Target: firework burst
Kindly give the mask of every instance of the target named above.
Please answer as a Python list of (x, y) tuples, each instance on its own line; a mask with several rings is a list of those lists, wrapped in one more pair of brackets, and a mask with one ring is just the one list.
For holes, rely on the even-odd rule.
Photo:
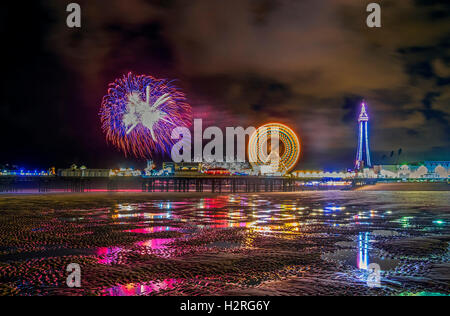
[(144, 75), (135, 75), (129, 73), (109, 85), (108, 93), (103, 99), (100, 114), (103, 131), (106, 135), (107, 141), (113, 144), (127, 155), (133, 155), (139, 158), (150, 158), (155, 154), (169, 152), (174, 143), (171, 137), (172, 130), (177, 127), (189, 127), (192, 119), (191, 108), (186, 101), (185, 95), (168, 81)]

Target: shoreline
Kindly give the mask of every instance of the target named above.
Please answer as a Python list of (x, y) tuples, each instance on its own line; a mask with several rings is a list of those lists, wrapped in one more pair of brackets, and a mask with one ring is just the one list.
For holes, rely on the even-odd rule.
[(294, 200), (298, 198), (306, 199), (318, 195), (327, 196), (331, 193), (335, 196), (346, 196), (347, 194), (354, 195), (358, 197), (375, 194), (379, 195), (384, 193), (391, 196), (408, 194), (409, 193), (431, 192), (444, 193), (449, 191), (450, 186), (442, 183), (423, 183), (418, 185), (413, 183), (381, 183), (364, 187), (354, 190), (308, 191), (286, 192), (262, 192), (240, 193), (234, 194), (227, 192), (217, 193), (203, 192), (116, 192), (96, 192), (74, 193), (70, 192), (26, 193), (10, 193), (0, 194), (0, 212), (26, 209), (35, 211), (44, 210), (62, 210), (75, 208), (80, 209), (91, 209), (107, 207), (114, 207), (119, 204), (138, 203), (146, 203), (158, 201), (185, 202), (201, 198), (210, 199), (224, 198), (233, 196), (238, 197), (242, 197), (263, 196), (267, 198), (279, 198), (283, 197)]
[(354, 191), (387, 191), (391, 192), (400, 191), (400, 192), (409, 191), (417, 192), (424, 191), (450, 191), (450, 185), (446, 183), (402, 183), (404, 182), (396, 183), (386, 183), (380, 182), (374, 185), (369, 185), (355, 189)]
[(242, 196), (258, 194), (259, 195), (291, 195), (309, 193), (331, 192), (368, 191), (380, 191), (393, 192), (397, 191), (401, 192), (408, 191), (450, 191), (450, 184), (443, 182), (428, 183), (388, 182), (380, 182), (373, 185), (367, 185), (349, 190), (344, 189), (324, 190), (303, 190), (292, 192), (238, 192), (234, 193), (225, 191), (221, 192), (143, 192), (139, 190), (98, 191), (75, 192), (61, 191), (37, 192), (33, 191), (5, 192), (0, 192), (0, 200), (3, 198), (16, 197), (57, 196), (100, 196), (104, 195), (109, 197), (114, 196), (145, 196), (159, 198), (172, 197), (183, 198), (207, 196), (234, 195), (242, 195)]

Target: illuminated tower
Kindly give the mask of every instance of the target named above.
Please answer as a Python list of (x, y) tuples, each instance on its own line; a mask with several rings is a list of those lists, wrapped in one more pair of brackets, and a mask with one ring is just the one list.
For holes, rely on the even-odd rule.
[(368, 124), (369, 118), (366, 111), (366, 105), (364, 101), (361, 106), (361, 111), (358, 120), (359, 129), (358, 144), (357, 154), (356, 158), (355, 169), (359, 170), (365, 167), (371, 167), (371, 163), (369, 146), (368, 129)]

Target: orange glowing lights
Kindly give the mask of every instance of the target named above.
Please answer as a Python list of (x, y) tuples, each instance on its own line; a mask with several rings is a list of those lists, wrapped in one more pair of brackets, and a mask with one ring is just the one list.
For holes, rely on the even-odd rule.
[(261, 154), (267, 151), (266, 149), (269, 144), (269, 141), (273, 141), (274, 137), (278, 138), (279, 143), (276, 171), (281, 172), (288, 172), (292, 170), (297, 163), (300, 156), (301, 149), (300, 142), (294, 131), (284, 124), (278, 123), (269, 123), (260, 127), (254, 132), (250, 138), (248, 149), (248, 154), (250, 162), (254, 165), (265, 165), (273, 152), (267, 155)]

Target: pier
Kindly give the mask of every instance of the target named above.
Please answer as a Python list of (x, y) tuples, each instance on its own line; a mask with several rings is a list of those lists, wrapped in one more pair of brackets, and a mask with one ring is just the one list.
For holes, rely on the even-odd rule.
[[(309, 179), (292, 177), (239, 176), (181, 176), (159, 177), (68, 177), (50, 176), (46, 177), (26, 176), (7, 176), (0, 178), (0, 192), (7, 193), (17, 193), (36, 192), (40, 193), (55, 192), (71, 192), (75, 193), (104, 191), (109, 192), (129, 191), (138, 192), (199, 192), (222, 193), (283, 192), (293, 192), (309, 190), (317, 190), (342, 189), (349, 190), (357, 187), (376, 183), (376, 179), (346, 179), (344, 185), (338, 186), (330, 186), (324, 182), (319, 185), (321, 179), (313, 178)], [(317, 185), (313, 186), (305, 184), (314, 181)]]

